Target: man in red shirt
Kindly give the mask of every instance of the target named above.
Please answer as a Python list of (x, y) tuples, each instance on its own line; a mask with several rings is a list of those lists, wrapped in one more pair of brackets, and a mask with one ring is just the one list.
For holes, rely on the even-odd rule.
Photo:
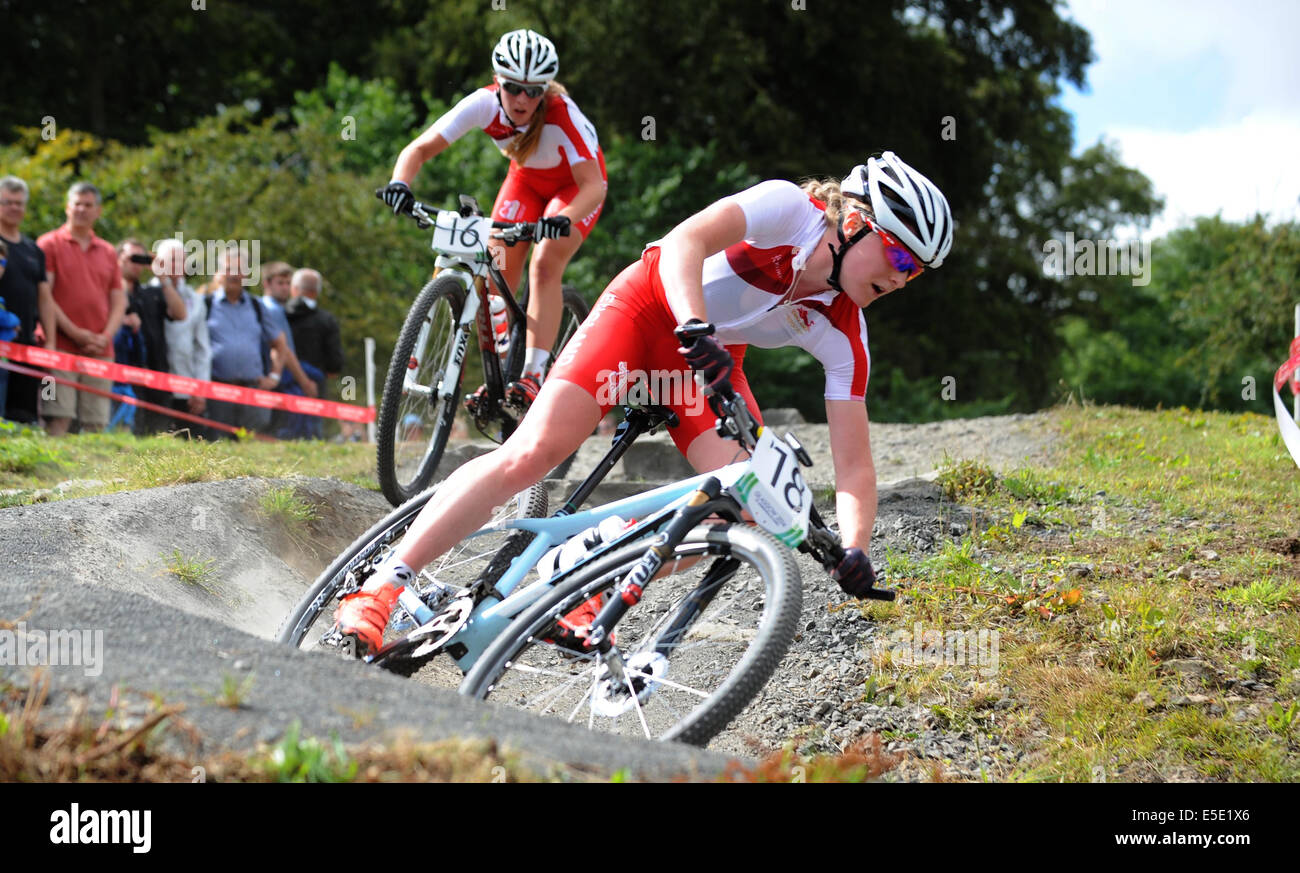
[[(123, 319), (127, 304), (118, 259), (113, 246), (96, 236), (92, 228), (102, 212), (100, 191), (90, 183), (78, 182), (69, 189), (65, 212), (68, 223), (41, 236), (36, 242), (45, 255), (48, 280), (51, 285), (58, 331), (56, 349), (109, 361), (113, 360), (113, 339)], [(110, 399), (57, 382), (51, 390), (42, 391), (42, 412), (49, 434), (57, 436), (65, 435), (74, 417), (80, 421), (82, 431), (100, 431), (109, 421)], [(72, 371), (54, 371), (55, 375), (71, 381), (108, 391), (112, 380), (92, 377)]]

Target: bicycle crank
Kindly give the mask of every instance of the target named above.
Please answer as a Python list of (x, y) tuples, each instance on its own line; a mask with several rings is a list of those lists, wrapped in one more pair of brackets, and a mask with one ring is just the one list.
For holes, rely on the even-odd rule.
[(433, 655), (467, 624), (473, 612), (474, 602), (473, 597), (463, 596), (451, 601), (432, 619), (398, 640), (386, 645), (368, 659), (370, 663), (387, 668), (394, 660), (413, 660)]

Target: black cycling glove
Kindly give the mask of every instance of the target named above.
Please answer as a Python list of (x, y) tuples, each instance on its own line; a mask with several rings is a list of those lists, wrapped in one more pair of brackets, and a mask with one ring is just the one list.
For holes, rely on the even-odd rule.
[(393, 211), (395, 215), (405, 214), (410, 212), (415, 200), (411, 189), (404, 181), (394, 180), (376, 192)]
[(553, 239), (570, 235), (571, 222), (568, 216), (557, 215), (540, 219), (536, 224), (534, 235), (534, 240)]
[(868, 592), (874, 588), (876, 583), (876, 576), (868, 556), (859, 548), (853, 547), (846, 550), (844, 557), (831, 573), (832, 577), (840, 586), (844, 592), (857, 598), (865, 598)]
[(734, 366), (733, 358), (723, 345), (713, 336), (702, 336), (697, 338), (689, 348), (679, 346), (678, 351), (693, 370), (702, 375), (706, 386), (716, 392), (723, 383), (729, 384), (729, 378)]

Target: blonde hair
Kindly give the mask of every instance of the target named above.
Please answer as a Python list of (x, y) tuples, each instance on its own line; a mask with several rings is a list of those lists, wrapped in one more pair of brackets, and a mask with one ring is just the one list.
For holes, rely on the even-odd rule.
[(547, 106), (552, 97), (566, 95), (567, 91), (562, 84), (552, 80), (530, 120), (528, 130), (514, 138), (506, 148), (502, 149), (503, 154), (521, 166), (538, 147), (545, 122)]
[(847, 203), (850, 207), (866, 213), (872, 220), (876, 219), (870, 204), (853, 195), (846, 195), (842, 193), (840, 180), (830, 178), (811, 178), (802, 183), (801, 188), (809, 196), (826, 204), (825, 217), (828, 228), (837, 228), (843, 215)]

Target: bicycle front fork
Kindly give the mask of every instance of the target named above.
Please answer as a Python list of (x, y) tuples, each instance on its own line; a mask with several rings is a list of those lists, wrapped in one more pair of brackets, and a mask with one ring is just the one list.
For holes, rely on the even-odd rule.
[(714, 511), (710, 504), (720, 496), (722, 487), (718, 477), (708, 477), (678, 511), (663, 531), (653, 541), (643, 557), (614, 589), (614, 593), (593, 622), (584, 646), (598, 651), (603, 655), (608, 655), (612, 647), (609, 631), (616, 626), (629, 609), (640, 601), (645, 587), (661, 569), (690, 530)]

